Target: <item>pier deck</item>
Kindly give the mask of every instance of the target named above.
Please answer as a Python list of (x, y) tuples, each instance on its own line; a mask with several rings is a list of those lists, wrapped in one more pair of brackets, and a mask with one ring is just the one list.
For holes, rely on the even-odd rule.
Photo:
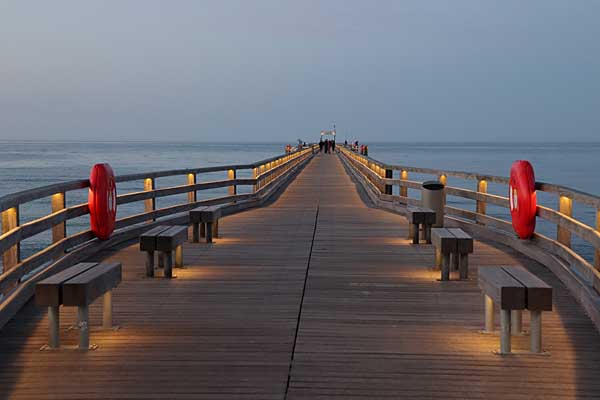
[[(144, 278), (144, 258), (135, 245), (94, 258), (122, 261), (125, 279), (114, 292), (114, 319), (120, 330), (91, 333), (91, 342), (100, 345), (96, 351), (39, 351), (47, 339), (46, 313), (30, 303), (0, 332), (0, 398), (32, 399), (134, 398), (231, 399), (407, 398), (558, 399), (600, 397), (600, 338), (592, 323), (558, 280), (544, 267), (507, 249), (476, 241), (468, 282), (438, 282), (439, 272), (432, 270), (433, 246), (409, 244), (405, 218), (367, 206), (336, 155), (318, 155), (272, 205), (224, 218), (220, 223), (221, 238), (212, 245), (186, 243), (184, 250), (185, 269), (175, 269), (177, 280)], [(550, 356), (498, 356), (491, 352), (498, 347), (498, 336), (477, 333), (483, 323), (483, 301), (476, 279), (478, 265), (522, 264), (555, 288), (555, 312), (544, 314), (544, 346)], [(62, 344), (76, 344), (77, 331), (65, 329), (75, 321), (75, 309), (64, 309), (61, 314)], [(91, 322), (97, 325), (101, 320), (101, 299), (90, 308)], [(528, 337), (514, 338), (514, 348), (527, 348)]]

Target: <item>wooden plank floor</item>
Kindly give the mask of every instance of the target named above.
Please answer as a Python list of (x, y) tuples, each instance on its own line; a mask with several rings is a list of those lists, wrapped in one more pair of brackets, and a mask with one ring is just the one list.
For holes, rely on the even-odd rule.
[[(29, 303), (0, 333), (0, 398), (31, 399), (137, 398), (230, 399), (324, 399), (424, 398), (539, 399), (600, 398), (600, 337), (582, 310), (555, 277), (538, 264), (504, 248), (476, 242), (471, 264), (471, 281), (439, 283), (439, 272), (432, 271), (433, 249), (427, 245), (409, 245), (405, 218), (366, 206), (336, 155), (321, 155), (312, 161), (273, 205), (225, 218), (220, 225), (222, 236), (214, 245), (185, 244), (186, 269), (176, 269), (177, 280), (144, 279), (143, 257), (135, 246), (99, 257), (123, 262), (124, 280), (114, 293), (114, 321), (122, 327), (118, 331), (92, 332), (91, 341), (100, 348), (86, 353), (38, 351), (48, 335), (45, 313)], [(482, 324), (482, 298), (476, 284), (477, 265), (523, 264), (555, 288), (555, 312), (544, 315), (544, 348), (550, 351), (550, 356), (498, 356), (491, 353), (498, 347), (498, 336), (478, 334)], [(74, 322), (75, 310), (63, 309), (61, 319), (63, 344), (76, 344), (77, 333), (66, 328)], [(92, 323), (100, 323), (100, 300), (91, 307)], [(515, 339), (515, 348), (526, 348), (527, 336)]]

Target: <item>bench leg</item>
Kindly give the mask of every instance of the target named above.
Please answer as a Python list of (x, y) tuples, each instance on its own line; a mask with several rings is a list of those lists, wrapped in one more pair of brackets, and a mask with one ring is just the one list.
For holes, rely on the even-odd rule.
[(451, 254), (447, 253), (442, 255), (441, 281), (448, 281), (450, 278), (450, 255)]
[(79, 331), (79, 342), (78, 346), (80, 350), (89, 350), (89, 309), (87, 305), (78, 307)]
[(175, 252), (175, 267), (182, 268), (183, 266), (183, 249), (182, 245), (180, 245), (176, 247)]
[(103, 316), (102, 325), (103, 329), (112, 329), (112, 316), (113, 312), (112, 299), (112, 290), (108, 290), (103, 296)]
[(424, 224), (424, 234), (425, 240), (427, 244), (431, 244), (431, 225), (427, 224)]
[(147, 251), (146, 254), (146, 276), (149, 277), (154, 277), (154, 251)]
[(459, 254), (456, 252), (455, 252), (451, 254), (452, 258), (452, 269), (456, 271), (459, 270)]
[(213, 237), (215, 238), (219, 238), (219, 220), (216, 220), (213, 224)]
[(501, 318), (501, 324), (500, 347), (500, 354), (506, 354), (511, 353), (511, 318), (510, 314), (511, 314), (510, 310), (505, 310), (500, 310)]
[(48, 347), (52, 349), (56, 349), (60, 347), (60, 339), (59, 320), (60, 322), (59, 313), (59, 306), (49, 306), (48, 309), (49, 331), (49, 343)]
[(194, 223), (193, 226), (192, 242), (194, 243), (198, 243), (200, 239), (200, 228), (199, 223)]
[(206, 223), (201, 223), (200, 226), (200, 237), (205, 237), (206, 235)]
[(511, 331), (513, 335), (518, 335), (522, 333), (522, 310), (512, 310), (511, 315)]
[(173, 259), (171, 250), (163, 253), (164, 255), (165, 264), (164, 271), (164, 276), (167, 278), (172, 278), (172, 273)]
[(494, 313), (494, 304), (493, 299), (489, 296), (484, 294), (484, 303), (485, 323), (485, 327), (484, 331), (489, 333), (493, 332), (495, 328)]
[(435, 263), (436, 267), (440, 268), (442, 265), (442, 261), (443, 257), (440, 249), (436, 247), (435, 252)]
[(465, 254), (456, 254), (456, 255), (459, 259), (460, 280), (461, 279), (468, 279), (468, 253), (463, 253)]
[(542, 311), (530, 311), (530, 351), (534, 353), (542, 353)]
[(213, 241), (213, 223), (211, 222), (207, 222), (206, 225), (206, 243), (212, 243)]
[(418, 244), (419, 242), (419, 224), (412, 224), (412, 243), (414, 244)]
[(158, 267), (160, 268), (164, 268), (164, 259), (165, 255), (164, 252), (158, 252)]

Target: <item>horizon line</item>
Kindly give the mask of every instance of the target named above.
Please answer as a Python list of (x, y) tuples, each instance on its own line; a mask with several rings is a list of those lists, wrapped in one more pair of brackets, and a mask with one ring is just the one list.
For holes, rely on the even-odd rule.
[[(180, 139), (176, 140), (155, 140), (141, 139), (121, 140), (117, 139), (97, 140), (86, 140), (80, 139), (76, 140), (66, 139), (0, 139), (0, 143), (139, 143), (176, 144), (181, 143), (216, 144), (277, 144), (286, 143), (286, 141), (261, 140), (253, 141), (221, 141)], [(545, 145), (543, 144), (600, 144), (600, 140), (591, 140), (545, 141), (541, 143), (537, 141), (526, 141), (512, 140), (462, 141), (408, 140), (410, 141), (390, 140), (375, 140), (371, 141), (358, 141), (369, 144), (408, 144), (487, 144), (516, 143)], [(287, 143), (297, 143), (297, 140)], [(311, 141), (305, 141), (307, 144)], [(318, 143), (317, 141), (312, 143)]]

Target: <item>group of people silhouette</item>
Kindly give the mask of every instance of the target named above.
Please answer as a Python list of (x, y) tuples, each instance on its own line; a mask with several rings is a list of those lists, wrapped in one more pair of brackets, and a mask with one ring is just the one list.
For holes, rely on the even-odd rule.
[(320, 152), (324, 152), (327, 154), (334, 153), (335, 151), (335, 141), (333, 140), (325, 140), (321, 139), (319, 143), (319, 146)]

